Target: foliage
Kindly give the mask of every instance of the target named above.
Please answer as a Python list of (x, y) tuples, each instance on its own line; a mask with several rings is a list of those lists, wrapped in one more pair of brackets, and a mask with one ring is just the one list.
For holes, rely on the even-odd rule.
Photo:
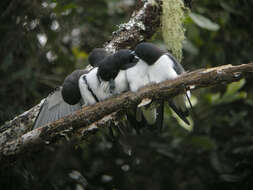
[[(1, 168), (0, 173), (0, 189), (78, 189), (134, 189), (251, 189), (253, 176), (253, 158), (252, 139), (253, 131), (252, 112), (253, 100), (252, 75), (237, 82), (206, 89), (201, 89), (193, 93), (194, 107), (191, 116), (193, 130), (185, 130), (166, 105), (164, 128), (162, 133), (143, 128), (141, 135), (137, 135), (134, 129), (125, 129), (125, 137), (115, 128), (113, 132), (119, 136), (119, 141), (112, 140), (107, 130), (101, 130), (98, 135), (78, 147), (74, 146), (75, 142), (50, 148), (33, 155), (9, 168)], [(30, 107), (37, 102), (54, 87), (60, 84), (64, 76), (76, 68), (84, 67), (88, 53), (93, 47), (99, 47), (107, 40), (117, 24), (122, 23), (130, 12), (132, 6), (124, 3), (129, 1), (104, 0), (84, 1), (26, 1), (9, 1), (3, 0), (1, 4), (1, 26), (0, 51), (1, 63), (0, 67), (1, 77), (0, 83), (2, 87), (0, 92), (1, 104), (1, 122)], [(184, 57), (182, 61), (186, 70), (192, 70), (203, 67), (209, 67), (226, 64), (239, 64), (253, 61), (252, 50), (253, 45), (252, 36), (253, 27), (251, 23), (253, 16), (251, 9), (253, 2), (249, 0), (238, 1), (234, 0), (194, 0), (192, 6), (192, 12), (184, 19), (185, 33), (186, 39), (183, 47)], [(158, 32), (152, 41), (159, 43), (162, 35)]]

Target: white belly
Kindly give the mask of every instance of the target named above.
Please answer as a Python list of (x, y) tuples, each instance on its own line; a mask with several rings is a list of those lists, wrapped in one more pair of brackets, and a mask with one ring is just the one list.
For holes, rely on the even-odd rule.
[(130, 88), (130, 90), (135, 92), (140, 88), (150, 83), (150, 81), (148, 77), (148, 65), (141, 60), (135, 65), (135, 66), (131, 68), (126, 71), (127, 80), (129, 84)]
[(166, 80), (170, 80), (174, 79), (178, 76), (176, 72), (173, 68), (173, 63), (171, 59), (166, 55), (164, 55), (160, 57), (153, 65), (149, 66), (148, 74), (151, 82), (153, 82), (158, 83)]

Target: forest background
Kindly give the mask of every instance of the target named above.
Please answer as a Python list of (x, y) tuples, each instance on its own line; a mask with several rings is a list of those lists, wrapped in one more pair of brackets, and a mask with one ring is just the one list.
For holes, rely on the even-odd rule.
[[(0, 189), (7, 189), (122, 189), (229, 189), (249, 189), (252, 183), (253, 171), (253, 146), (252, 142), (253, 128), (252, 112), (253, 100), (252, 75), (235, 83), (227, 85), (222, 84), (212, 88), (201, 89), (194, 92), (192, 98), (197, 118), (193, 118), (193, 124), (187, 128), (174, 117), (168, 108), (165, 112), (165, 126), (162, 134), (146, 131), (142, 135), (129, 134), (126, 142), (114, 142), (107, 135), (107, 131), (102, 131), (79, 146), (75, 146), (71, 143), (47, 150), (37, 155), (29, 162), (23, 161), (17, 162), (14, 167), (6, 169), (0, 169)], [(76, 69), (84, 68), (88, 64), (87, 59), (89, 52), (96, 47), (100, 47), (112, 37), (112, 32), (116, 30), (118, 26), (128, 20), (135, 6), (135, 0), (85, 0), (65, 1), (55, 0), (39, 1), (1, 0), (0, 33), (0, 124), (27, 110), (49, 94), (55, 87), (59, 86), (67, 75)], [(253, 44), (252, 27), (253, 14), (252, 10), (253, 2), (249, 0), (230, 0), (226, 1), (218, 0), (193, 0), (191, 12), (184, 21), (186, 39), (184, 43), (182, 63), (185, 69), (190, 71), (201, 68), (206, 68), (228, 64), (236, 65), (251, 62), (253, 58), (252, 50)], [(157, 31), (150, 41), (163, 46), (161, 31)], [(131, 157), (124, 151), (126, 144), (130, 147), (132, 152)], [(75, 180), (76, 175), (81, 179)]]

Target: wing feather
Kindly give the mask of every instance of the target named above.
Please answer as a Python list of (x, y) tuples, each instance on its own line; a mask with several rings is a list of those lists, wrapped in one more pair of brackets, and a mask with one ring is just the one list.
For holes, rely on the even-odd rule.
[(78, 103), (74, 105), (70, 105), (65, 102), (62, 97), (62, 92), (61, 94), (62, 87), (60, 87), (48, 96), (41, 107), (40, 111), (34, 123), (33, 129), (34, 127), (34, 129), (42, 126), (47, 124), (48, 123), (55, 121), (65, 116), (69, 115), (78, 110), (81, 109), (81, 105), (82, 104)]

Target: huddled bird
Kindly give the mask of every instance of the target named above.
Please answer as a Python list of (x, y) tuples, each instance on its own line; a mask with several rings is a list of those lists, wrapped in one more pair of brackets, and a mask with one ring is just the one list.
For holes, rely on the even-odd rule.
[[(177, 62), (175, 58), (167, 51), (159, 48), (155, 45), (147, 42), (143, 42), (136, 46), (134, 51), (137, 56), (140, 60), (136, 66), (128, 70), (127, 71), (127, 78), (129, 82), (130, 88), (133, 91), (135, 91), (146, 84), (159, 83), (166, 80), (171, 80), (176, 78), (185, 72), (181, 64)], [(190, 96), (190, 92), (188, 90), (187, 93), (182, 95), (177, 96), (171, 100), (169, 102), (170, 107), (176, 112), (183, 121), (189, 125), (190, 123), (186, 117), (190, 114), (188, 110), (185, 103), (187, 99), (187, 96)], [(154, 119), (150, 122), (154, 123), (156, 119), (156, 108), (146, 109), (145, 108), (142, 110), (145, 118), (150, 117), (150, 116), (150, 113), (154, 115), (150, 118)], [(159, 113), (162, 120), (163, 106), (163, 102), (160, 102), (159, 108), (161, 113)], [(135, 77), (138, 73), (142, 73), (137, 77)], [(148, 109), (150, 111), (144, 111)]]
[[(140, 88), (146, 85), (173, 79), (185, 72), (182, 66), (177, 62), (173, 56), (166, 51), (162, 50), (153, 44), (144, 42), (137, 45), (133, 51), (126, 49), (122, 49), (112, 54), (108, 53), (104, 48), (95, 48), (90, 54), (88, 58), (89, 63), (94, 67), (90, 70), (76, 70), (66, 77), (62, 86), (57, 89), (46, 98), (34, 123), (34, 128), (37, 128), (46, 124), (52, 122), (72, 113), (82, 107), (96, 103), (130, 90), (135, 92)], [(148, 124), (158, 123), (161, 127), (163, 119), (163, 101), (160, 101), (158, 106), (143, 106), (138, 113), (143, 115)], [(169, 104), (174, 111), (179, 115), (182, 120), (189, 124), (189, 122), (186, 117), (188, 115), (188, 111), (185, 105), (185, 95), (180, 95), (169, 101)]]
[(98, 63), (98, 67), (96, 67), (88, 73), (81, 76), (79, 80), (79, 87), (83, 101), (85, 102), (85, 105), (90, 105), (100, 101), (102, 101), (110, 97), (121, 93), (128, 90), (128, 83), (126, 79), (126, 75), (125, 70), (132, 67), (136, 64), (138, 60), (134, 54), (130, 50), (122, 49), (115, 53), (106, 57)]
[[(80, 109), (84, 103), (82, 100), (81, 95), (79, 88), (79, 80), (80, 76), (90, 71), (86, 70), (75, 70), (69, 75), (65, 79), (62, 86), (57, 88), (51, 93), (45, 99), (42, 105), (33, 125), (33, 129), (40, 127), (46, 124), (57, 120), (63, 117), (71, 114), (76, 111)], [(90, 54), (88, 58), (89, 63), (95, 68), (99, 62), (110, 54), (102, 48), (95, 48)]]

